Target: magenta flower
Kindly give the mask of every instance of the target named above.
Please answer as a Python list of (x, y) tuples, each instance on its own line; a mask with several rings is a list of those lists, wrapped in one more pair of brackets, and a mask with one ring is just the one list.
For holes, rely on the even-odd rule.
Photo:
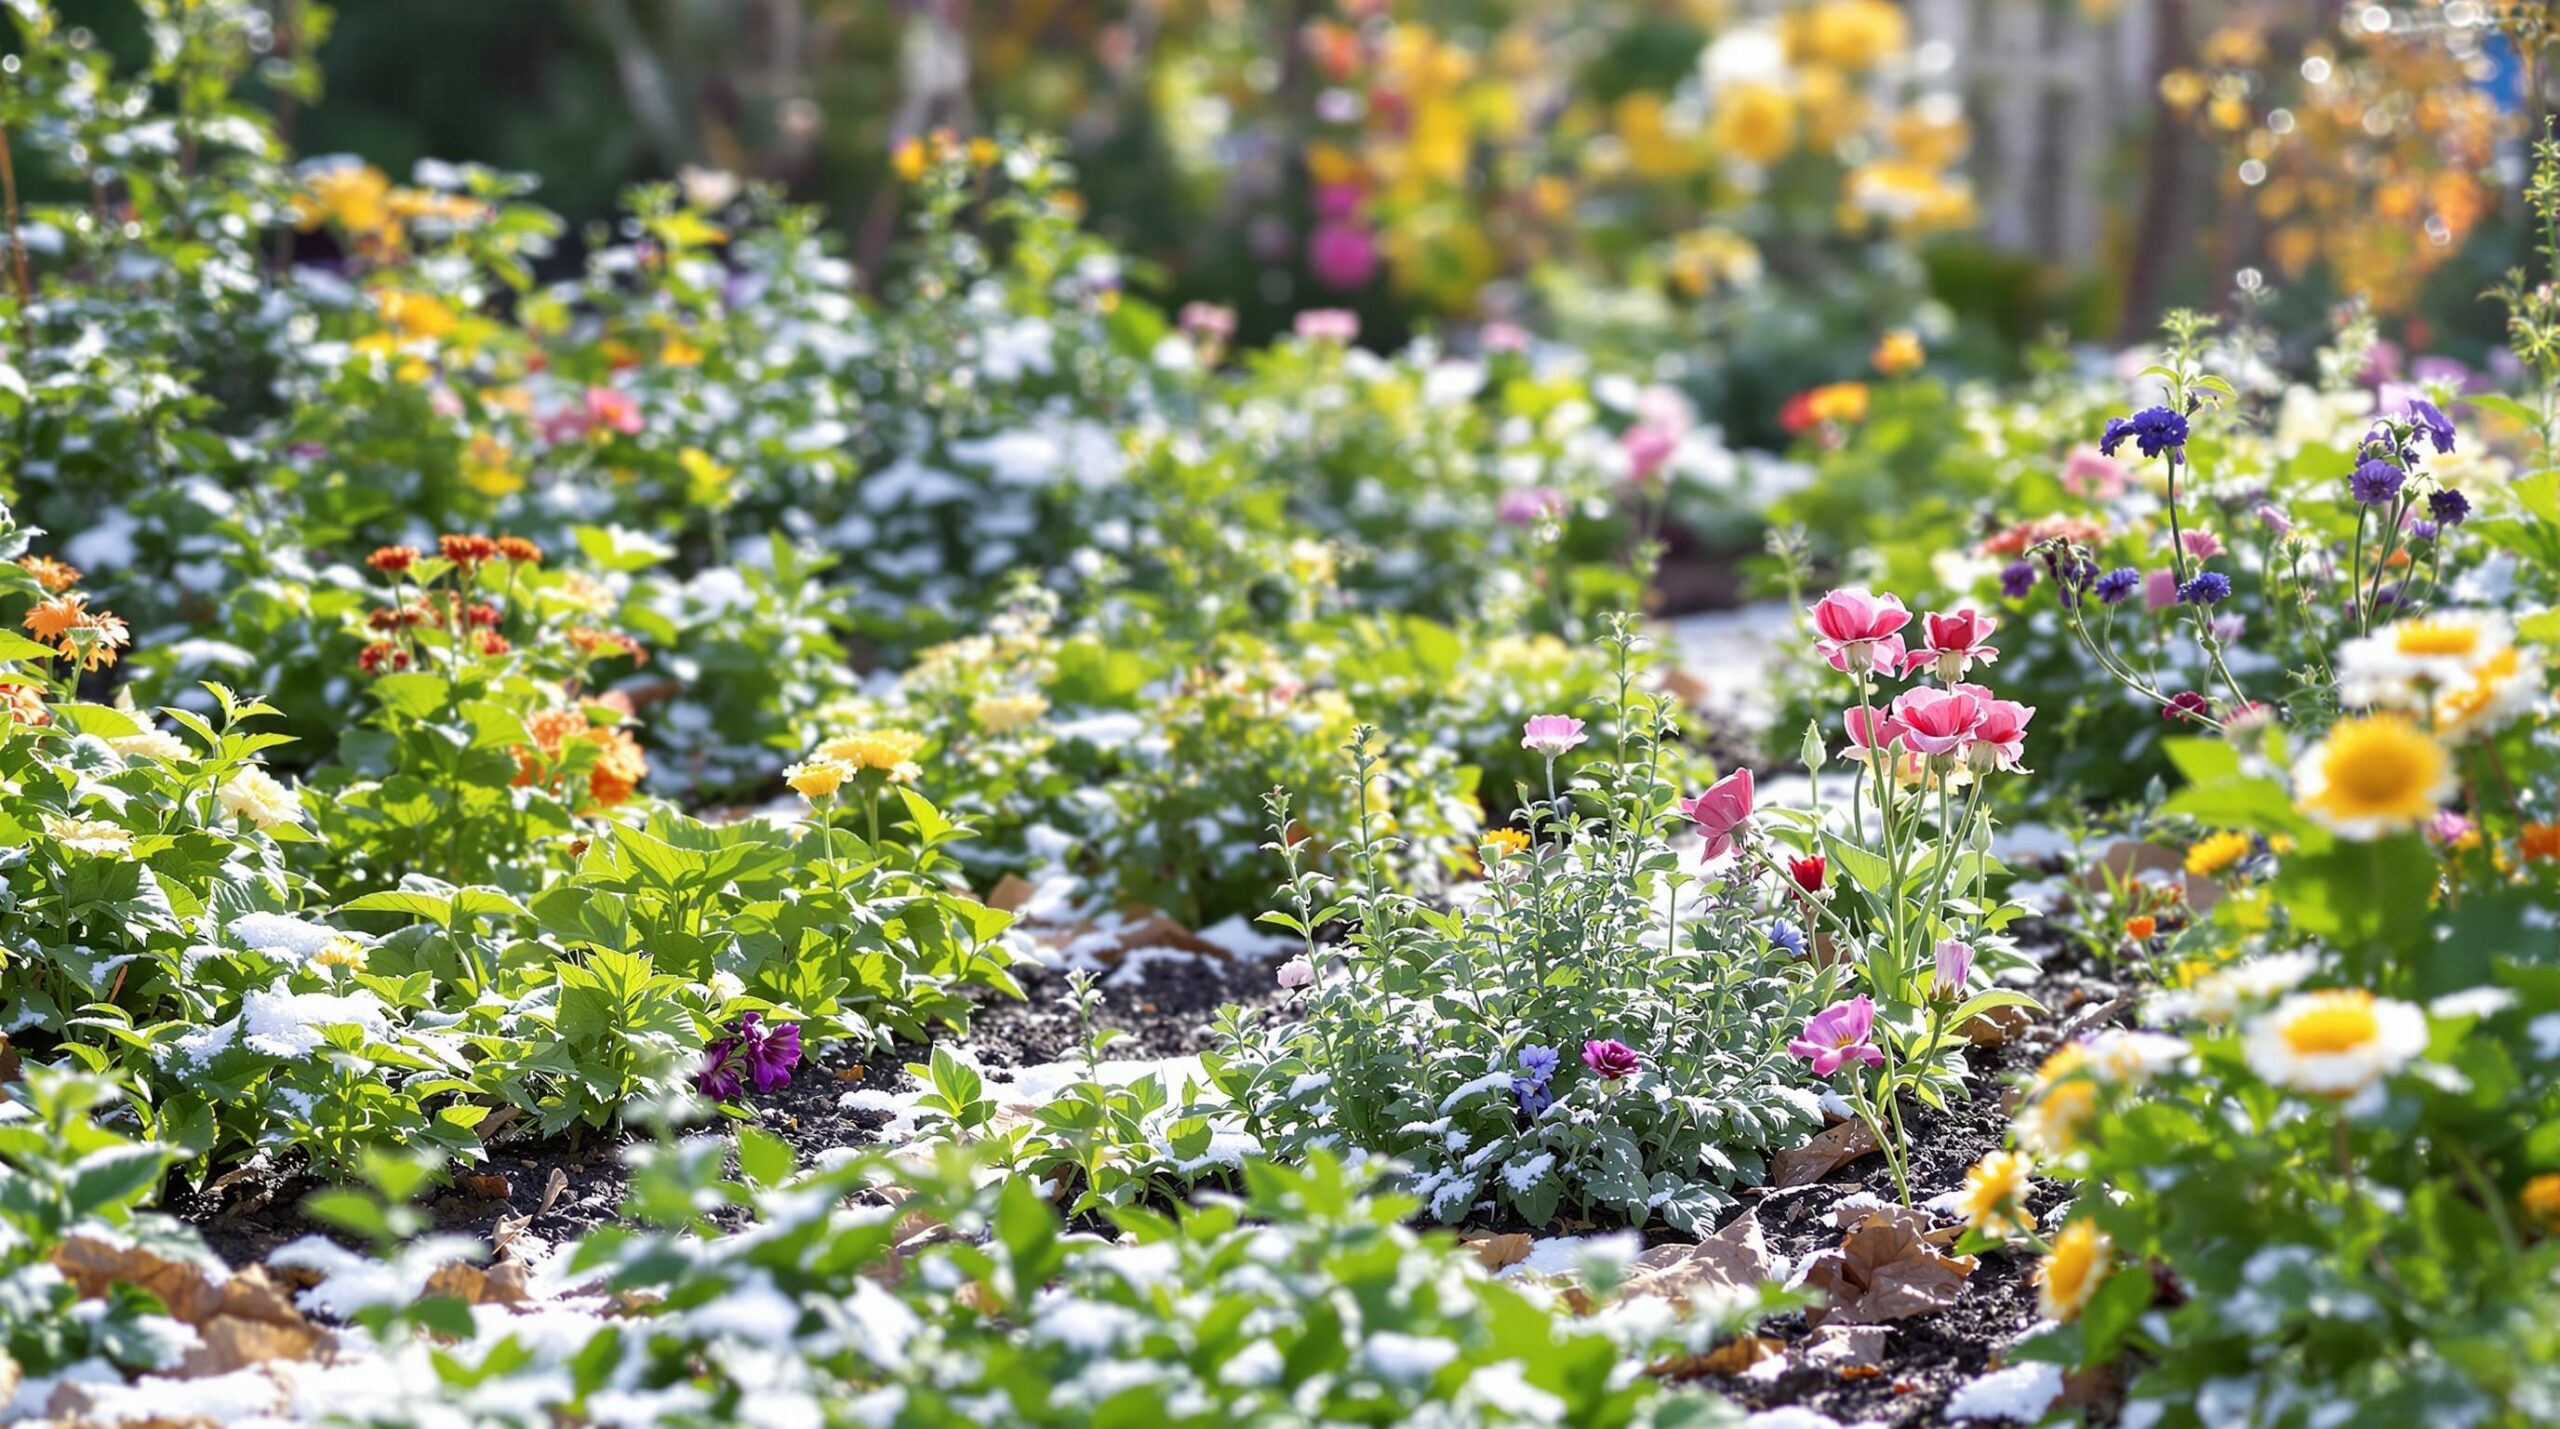
[(1927, 648), (1911, 652), (1905, 662), (1905, 673), (1932, 667), (1940, 680), (1951, 683), (1961, 678), (1974, 663), (1996, 663), (1999, 652), (1987, 640), (1997, 625), (1997, 620), (1966, 607), (1951, 614), (1929, 613), (1922, 623)]
[[(1862, 587), (1830, 591), (1813, 605), (1810, 614), (1820, 637), (1817, 648), (1835, 669), (1858, 674), (1878, 667), (1899, 668), (1903, 646), (1896, 633), (1909, 623), (1910, 614), (1896, 595), (1875, 596)], [(1890, 650), (1880, 650), (1881, 643), (1891, 640)]]
[(1366, 288), (1379, 269), (1378, 245), (1364, 226), (1352, 219), (1330, 219), (1318, 225), (1307, 240), (1306, 254), (1309, 271), (1322, 286), (1340, 293)]
[(1648, 420), (1637, 422), (1621, 436), (1621, 446), (1628, 460), (1631, 479), (1643, 482), (1659, 471), (1677, 451), (1680, 435), (1667, 424)]
[(1553, 488), (1544, 486), (1522, 490), (1518, 489), (1504, 492), (1498, 506), (1498, 518), (1505, 524), (1520, 527), (1532, 526), (1549, 517), (1561, 515), (1565, 507), (1564, 496)]
[(2226, 548), (2218, 536), (2208, 530), (2189, 530), (2181, 533), (2181, 546), (2190, 559), (2207, 560), (2224, 553)]
[(1872, 1066), (1882, 1066), (1884, 1055), (1870, 1040), (1876, 1008), (1864, 994), (1826, 1009), (1808, 1021), (1801, 1036), (1788, 1044), (1789, 1053), (1809, 1060), (1816, 1075), (1827, 1077), (1853, 1061)]
[(1951, 688), (1956, 692), (1971, 695), (1981, 703), (1981, 717), (1974, 729), (1965, 754), (1975, 770), (2021, 771), (2025, 729), (2035, 713), (2035, 708), (1999, 698), (1980, 685), (1959, 684)]
[(698, 1091), (721, 1102), (736, 1100), (750, 1083), (758, 1093), (770, 1093), (789, 1084), (792, 1071), (802, 1059), (799, 1027), (795, 1024), (766, 1024), (761, 1013), (747, 1012), (734, 1027), (731, 1035), (715, 1040), (706, 1048), (705, 1063), (695, 1080)]
[(1963, 753), (1983, 719), (1982, 698), (1967, 691), (1975, 687), (1942, 688), (1918, 687), (1904, 692), (1894, 700), (1889, 714), (1902, 729), (1902, 743), (1913, 752), (1931, 756)]
[(1592, 1040), (1585, 1043), (1582, 1059), (1589, 1068), (1608, 1080), (1614, 1082), (1635, 1073), (1639, 1066), (1639, 1058), (1631, 1048), (1616, 1040)]
[(1705, 859), (1720, 858), (1731, 850), (1736, 833), (1748, 823), (1753, 811), (1754, 793), (1753, 777), (1749, 768), (1742, 768), (1719, 780), (1700, 795), (1680, 801), (1678, 807), (1681, 814), (1692, 819), (1706, 840)]
[(1975, 953), (1969, 943), (1954, 939), (1939, 941), (1935, 949), (1931, 996), (1941, 1000), (1954, 1001), (1962, 997), (1969, 980)]
[(1539, 715), (1525, 721), (1522, 747), (1551, 760), (1585, 742), (1585, 722), (1581, 719), (1558, 715)]

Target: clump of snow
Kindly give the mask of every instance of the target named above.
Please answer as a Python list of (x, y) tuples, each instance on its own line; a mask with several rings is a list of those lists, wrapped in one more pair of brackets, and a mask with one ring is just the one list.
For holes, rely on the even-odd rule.
[(2061, 1367), (2047, 1363), (2022, 1363), (1985, 1375), (1958, 1388), (1944, 1410), (1949, 1420), (2011, 1421), (2028, 1424), (2037, 1423), (2064, 1391)]
[(174, 1045), (184, 1059), (203, 1064), (238, 1041), (256, 1051), (279, 1058), (303, 1057), (324, 1044), (329, 1027), (356, 1027), (372, 1040), (387, 1041), (391, 1035), (386, 1009), (373, 992), (362, 990), (349, 993), (293, 993), (281, 978), (271, 989), (247, 994), (238, 1015), (225, 1023), (211, 1024), (179, 1037)]
[(229, 922), (228, 930), (232, 937), (251, 950), (307, 963), (339, 930), (301, 917), (260, 911), (243, 914)]

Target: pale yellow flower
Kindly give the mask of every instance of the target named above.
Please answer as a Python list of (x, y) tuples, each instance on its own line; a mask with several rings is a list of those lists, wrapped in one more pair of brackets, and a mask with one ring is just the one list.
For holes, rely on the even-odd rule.
[(217, 798), (222, 809), (261, 830), (300, 821), (301, 808), (295, 795), (260, 768), (253, 766), (242, 770), (218, 789)]

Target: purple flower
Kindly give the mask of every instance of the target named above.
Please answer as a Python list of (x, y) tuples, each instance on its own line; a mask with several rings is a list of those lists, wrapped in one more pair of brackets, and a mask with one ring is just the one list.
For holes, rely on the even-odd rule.
[(2351, 492), (2355, 501), (2369, 507), (2387, 504), (2396, 498), (2405, 483), (2406, 473), (2398, 466), (2380, 457), (2369, 457), (2356, 466), (2351, 478)]
[(2232, 588), (2229, 578), (2220, 572), (2205, 570), (2190, 578), (2180, 590), (2180, 598), (2187, 603), (2211, 606), (2230, 596)]
[(1947, 939), (1939, 942), (1935, 948), (1931, 996), (1944, 1001), (1961, 998), (1968, 983), (1974, 959), (1974, 951), (1970, 944), (1957, 939)]
[(1517, 1057), (1519, 1066), (1526, 1075), (1542, 1084), (1549, 1081), (1560, 1062), (1560, 1054), (1556, 1049), (1542, 1046), (1533, 1046), (1522, 1048)]
[(2132, 568), (2119, 568), (2099, 578), (2095, 589), (2099, 599), (2108, 606), (2118, 605), (2128, 598), (2141, 582), (2140, 573)]
[(1826, 1009), (1809, 1020), (1800, 1037), (1787, 1044), (1791, 1054), (1808, 1059), (1816, 1075), (1828, 1077), (1853, 1061), (1876, 1067), (1883, 1064), (1883, 1054), (1870, 1040), (1876, 1007), (1864, 994)]
[(2128, 418), (2110, 418), (2106, 426), (2100, 444), (2102, 455), (2112, 456), (2128, 437), (2134, 439), (2144, 457), (2155, 457), (2163, 453), (2181, 450), (2190, 433), (2185, 417), (2166, 407), (2155, 406), (2136, 413)]
[(2011, 599), (2019, 599), (2027, 595), (2037, 582), (2037, 569), (2033, 563), (2020, 559), (2007, 565), (2000, 574), (2000, 582), (2004, 595)]
[(1560, 1060), (1560, 1054), (1553, 1048), (1535, 1046), (1523, 1048), (1517, 1055), (1522, 1074), (1512, 1078), (1512, 1088), (1525, 1114), (1534, 1117), (1544, 1112), (1552, 1103), (1551, 1080)]
[(2259, 503), (2254, 514), (2265, 529), (2276, 535), (2282, 535), (2291, 531), (2293, 524), (2289, 516), (2281, 509), (2270, 503)]
[(1638, 1069), (1639, 1061), (1637, 1054), (1623, 1043), (1615, 1040), (1592, 1040), (1586, 1042), (1581, 1059), (1590, 1069), (1613, 1082), (1633, 1074)]
[(2407, 528), (2413, 540), (2422, 541), (2433, 541), (2439, 536), (2438, 524), (2431, 520), (2419, 519), (2408, 523)]
[(1498, 503), (1498, 517), (1503, 523), (1518, 527), (1534, 526), (1543, 520), (1563, 514), (1566, 504), (1563, 495), (1552, 487), (1540, 487), (1505, 492)]
[(715, 1040), (707, 1047), (705, 1065), (695, 1078), (698, 1091), (718, 1101), (736, 1100), (750, 1083), (758, 1093), (770, 1093), (790, 1084), (792, 1071), (802, 1059), (800, 1028), (795, 1024), (766, 1024), (761, 1013), (751, 1011), (743, 1015), (729, 1036)]
[(2450, 488), (2444, 488), (2431, 493), (2428, 499), (2429, 514), (2439, 527), (2449, 527), (2461, 524), (2471, 512), (2470, 503), (2460, 491)]
[(1552, 1104), (1552, 1093), (1547, 1083), (1524, 1077), (1514, 1076), (1511, 1085), (1522, 1113), (1533, 1118), (1543, 1114)]
[(1767, 932), (1768, 941), (1773, 948), (1784, 950), (1791, 955), (1801, 957), (1806, 953), (1807, 945), (1804, 933), (1786, 920), (1780, 919), (1773, 922)]
[(2412, 395), (2407, 401), (2408, 416), (2427, 434), (2437, 454), (2449, 454), (2455, 450), (2455, 428), (2446, 414), (2427, 398)]

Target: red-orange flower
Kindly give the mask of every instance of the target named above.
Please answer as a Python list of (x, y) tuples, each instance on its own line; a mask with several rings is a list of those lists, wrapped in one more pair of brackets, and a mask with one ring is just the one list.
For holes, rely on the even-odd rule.
[(542, 548), (536, 543), (526, 538), (510, 535), (499, 538), (496, 543), (497, 555), (512, 563), (523, 564), (539, 564), (543, 558)]
[(2139, 915), (2125, 920), (2124, 929), (2128, 938), (2138, 941), (2147, 940), (2155, 934), (2157, 926), (2155, 918), (2149, 915)]
[(0, 683), (0, 713), (21, 724), (33, 727), (42, 727), (50, 724), (52, 719), (42, 691), (35, 686), (14, 682)]
[(367, 559), (366, 564), (378, 573), (394, 575), (407, 571), (420, 556), (420, 552), (412, 547), (404, 545), (391, 545), (377, 548)]
[(487, 536), (474, 534), (449, 534), (439, 537), (439, 549), (444, 558), (464, 567), (475, 566), (494, 558), (499, 552), (498, 542)]
[(118, 650), (131, 643), (127, 623), (111, 613), (86, 611), (84, 597), (74, 594), (53, 597), (33, 607), (21, 623), (39, 640), (52, 643), (62, 658), (74, 661), (85, 672), (114, 664)]
[(2531, 862), (2560, 862), (2560, 822), (2531, 822), (2524, 824), (2519, 832), (2519, 850), (2525, 860)]
[(368, 645), (359, 657), (360, 668), (368, 675), (379, 675), (388, 671), (405, 670), (411, 665), (411, 657), (407, 651), (390, 642), (384, 641)]

